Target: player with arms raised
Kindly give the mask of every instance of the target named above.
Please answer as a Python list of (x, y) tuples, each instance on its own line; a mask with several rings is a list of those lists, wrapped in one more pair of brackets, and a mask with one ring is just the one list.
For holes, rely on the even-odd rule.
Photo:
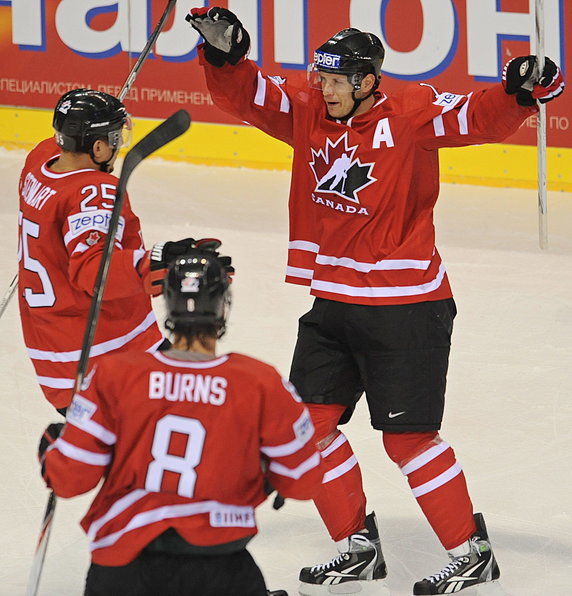
[(456, 309), (445, 268), (435, 245), (433, 210), (439, 191), (438, 148), (503, 141), (536, 111), (536, 101), (546, 102), (561, 94), (564, 84), (559, 68), (548, 58), (541, 74), (534, 56), (517, 57), (504, 68), (503, 83), (466, 94), (444, 93), (427, 84), (410, 85), (390, 96), (380, 89), (384, 46), (375, 35), (350, 28), (340, 31), (316, 50), (308, 81), (265, 75), (246, 57), (251, 41), (235, 14), (223, 8), (195, 8), (187, 18), (205, 40), (198, 52), (211, 95), (218, 107), (294, 147), (290, 199), (290, 237), (286, 281), (309, 286), (316, 299), (311, 310), (301, 318), (290, 378), (311, 412), (320, 449), (327, 468), (322, 489), (314, 502), (341, 554), (328, 563), (301, 570), (301, 594), (358, 593), (387, 574), (374, 513), (367, 514), (359, 464), (338, 425), (348, 421), (361, 394), (365, 391), (373, 427), (383, 432), (384, 449), (406, 477), (422, 511), (452, 560), (442, 571), (415, 583), (415, 595), (451, 593), (500, 576), (481, 513), (474, 515), (463, 472), (450, 445), (440, 437), (451, 336)]
[[(70, 402), (92, 295), (114, 203), (118, 178), (111, 174), (121, 146), (127, 143), (130, 133), (130, 120), (124, 105), (115, 97), (99, 91), (76, 89), (62, 95), (55, 108), (53, 122), (55, 136), (41, 142), (28, 155), (20, 178), (19, 247), (19, 305), (25, 343), (43, 392), (52, 405), (63, 413)], [(156, 245), (151, 253), (144, 249), (139, 220), (133, 212), (126, 195), (94, 343), (90, 353), (92, 359), (111, 351), (132, 348), (152, 350), (164, 341), (152, 310), (150, 296), (161, 293), (161, 282), (167, 261), (192, 245), (192, 239)]]

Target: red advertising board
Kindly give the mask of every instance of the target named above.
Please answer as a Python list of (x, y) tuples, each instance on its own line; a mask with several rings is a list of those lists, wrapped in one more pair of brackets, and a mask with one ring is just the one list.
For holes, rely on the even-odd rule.
[[(211, 1), (210, 5), (226, 6), (237, 14), (252, 36), (251, 56), (266, 73), (284, 76), (301, 76), (312, 59), (313, 50), (340, 29), (351, 26), (370, 31), (381, 37), (387, 48), (382, 88), (389, 92), (412, 81), (427, 81), (445, 91), (467, 92), (499, 81), (504, 63), (512, 57), (534, 53), (534, 15), (530, 14), (529, 0), (223, 0)], [(117, 94), (166, 5), (165, 0), (0, 0), (0, 105), (52, 108), (61, 94), (71, 88), (85, 86)], [(181, 107), (187, 107), (196, 122), (237, 123), (212, 105), (196, 55), (199, 37), (183, 19), (191, 6), (209, 5), (202, 0), (179, 0), (152, 54), (141, 70), (126, 103), (132, 114), (139, 117), (162, 118)], [(545, 0), (546, 53), (562, 66), (564, 73), (571, 58), (572, 2), (561, 0)], [(569, 126), (572, 117), (572, 103), (565, 94), (563, 98), (550, 104), (548, 112), (549, 145), (572, 148)], [(510, 141), (530, 145), (535, 143), (534, 123), (530, 120)]]

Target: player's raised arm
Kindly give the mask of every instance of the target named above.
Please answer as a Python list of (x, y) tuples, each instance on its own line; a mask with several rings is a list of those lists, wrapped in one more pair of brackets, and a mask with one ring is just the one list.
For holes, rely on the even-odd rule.
[(222, 110), (240, 119), (289, 144), (293, 143), (293, 97), (297, 91), (297, 87), (291, 88), (287, 80), (279, 76), (269, 76), (261, 72), (255, 63), (247, 59), (250, 43), (250, 36), (236, 15), (227, 9), (217, 7), (205, 8), (193, 8), (186, 18), (190, 25), (200, 33), (205, 41), (199, 47), (199, 60), (205, 71), (206, 82), (214, 102)]

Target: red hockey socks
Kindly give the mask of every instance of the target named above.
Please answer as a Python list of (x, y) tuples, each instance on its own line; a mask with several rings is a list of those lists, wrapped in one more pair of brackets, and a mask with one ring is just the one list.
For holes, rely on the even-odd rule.
[(321, 489), (314, 502), (325, 524), (332, 539), (337, 542), (364, 528), (366, 500), (362, 484), (361, 472), (356, 458), (346, 437), (336, 427), (346, 407), (336, 404), (306, 404), (310, 412), (316, 433), (316, 442), (327, 470), (324, 476)]
[(387, 433), (383, 433), (383, 443), (390, 458), (396, 463), (407, 478), (412, 491), (428, 521), (446, 550), (450, 550), (457, 547), (469, 539), (476, 529), (473, 517), (473, 509), (462, 468), (456, 460), (453, 449), (435, 433)]

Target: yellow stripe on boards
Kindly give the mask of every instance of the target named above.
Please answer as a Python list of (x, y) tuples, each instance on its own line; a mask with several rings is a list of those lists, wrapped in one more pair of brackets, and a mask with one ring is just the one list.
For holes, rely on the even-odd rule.
[[(208, 165), (287, 170), (291, 168), (292, 148), (249, 126), (236, 126), (194, 122), (188, 132), (158, 151), (155, 155), (167, 159)], [(441, 182), (451, 183), (520, 188), (536, 188), (536, 147), (504, 144), (493, 144), (440, 150)], [(0, 107), (0, 145), (7, 148), (31, 149), (36, 143), (52, 134), (52, 111), (26, 108)], [(547, 151), (548, 169), (548, 190), (572, 192), (572, 149), (549, 147)], [(135, 118), (133, 128), (133, 145), (158, 124), (156, 120)]]

